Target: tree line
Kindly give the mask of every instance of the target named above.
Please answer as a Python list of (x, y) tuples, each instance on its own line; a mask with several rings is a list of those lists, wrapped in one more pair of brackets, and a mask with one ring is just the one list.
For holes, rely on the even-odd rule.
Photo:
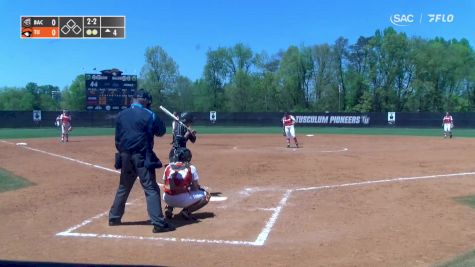
[[(178, 111), (263, 112), (289, 111), (296, 112), (319, 112), (326, 111), (357, 112), (437, 112), (448, 111), (459, 112), (475, 110), (475, 53), (467, 40), (446, 40), (442, 38), (426, 39), (418, 37), (407, 37), (405, 33), (396, 32), (392, 27), (375, 31), (373, 36), (359, 38), (353, 45), (344, 37), (339, 38), (332, 44), (327, 44), (291, 46), (274, 54), (253, 51), (249, 46), (239, 43), (230, 47), (221, 47), (207, 51), (207, 58), (201, 78), (193, 81), (179, 73), (179, 66), (160, 46), (148, 47), (145, 52), (145, 62), (139, 77), (139, 87), (149, 89), (154, 99), (153, 108), (163, 105)], [(84, 75), (78, 75), (71, 85), (61, 92), (61, 101), (56, 101), (57, 106), (37, 96), (31, 83), (20, 89), (6, 88), (0, 91), (0, 98), (10, 97), (22, 102), (16, 109), (27, 109), (38, 104), (46, 108), (66, 107), (73, 110), (85, 110)], [(0, 103), (0, 110), (11, 106)]]

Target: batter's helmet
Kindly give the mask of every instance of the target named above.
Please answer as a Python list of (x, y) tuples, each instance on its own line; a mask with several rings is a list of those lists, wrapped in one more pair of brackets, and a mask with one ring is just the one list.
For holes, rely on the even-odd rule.
[(175, 152), (176, 160), (180, 162), (190, 162), (192, 158), (192, 154), (190, 150), (186, 148), (177, 148)]
[(135, 92), (134, 97), (136, 99), (142, 99), (147, 100), (150, 104), (152, 101), (152, 97), (147, 91), (143, 89), (140, 89)]
[(193, 121), (193, 115), (191, 113), (185, 112), (181, 114), (180, 120), (185, 123), (192, 123)]

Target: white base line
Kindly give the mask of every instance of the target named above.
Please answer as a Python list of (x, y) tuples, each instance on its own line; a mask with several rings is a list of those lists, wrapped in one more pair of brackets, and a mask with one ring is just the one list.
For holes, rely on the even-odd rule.
[[(60, 158), (75, 162), (81, 164), (92, 167), (96, 168), (115, 173), (120, 173), (120, 171), (112, 169), (99, 165), (86, 162), (68, 157), (53, 153), (33, 148), (26, 146), (19, 146), (19, 147), (30, 150), (49, 155), (51, 156)], [(8, 144), (14, 145), (16, 144), (7, 141), (1, 140), (0, 141), (1, 142)]]
[(344, 152), (350, 150), (347, 148), (341, 148), (343, 149), (335, 150), (326, 150), (318, 151), (316, 152), (325, 153), (333, 153), (340, 152)]
[(466, 176), (475, 175), (475, 172), (465, 172), (461, 173), (446, 174), (434, 175), (423, 176), (409, 177), (403, 177), (387, 179), (378, 180), (374, 180), (359, 182), (349, 183), (334, 185), (327, 185), (312, 187), (301, 188), (293, 189), (296, 191), (307, 191), (312, 190), (331, 189), (343, 187), (348, 187), (364, 185), (368, 185), (382, 183), (389, 183), (405, 181), (418, 180), (429, 179), (433, 179), (449, 177)]
[[(127, 235), (100, 234), (96, 233), (84, 233), (72, 232), (108, 214), (107, 211), (85, 220), (82, 222), (62, 232), (56, 234), (56, 236), (71, 237), (96, 238), (115, 239), (151, 240), (156, 240), (176, 242), (195, 243), (220, 244), (247, 246), (263, 246), (279, 216), (289, 197), (293, 190), (287, 190), (277, 207), (270, 209), (273, 213), (260, 233), (254, 242), (237, 240), (220, 240), (198, 239), (186, 238), (164, 237), (131, 236)], [(136, 199), (129, 203), (130, 204), (140, 199)]]
[(272, 215), (267, 222), (265, 226), (254, 242), (254, 245), (259, 246), (263, 246), (265, 243), (267, 239), (283, 208), (286, 204), (288, 199), (293, 191), (294, 190), (287, 190), (277, 206), (274, 211)]
[(60, 155), (45, 151), (33, 148), (26, 146), (21, 146), (22, 148), (38, 152), (46, 154), (52, 156), (57, 157), (68, 160), (85, 165), (111, 172), (116, 173), (120, 173), (120, 171), (112, 169), (99, 165), (86, 162), (68, 157)]

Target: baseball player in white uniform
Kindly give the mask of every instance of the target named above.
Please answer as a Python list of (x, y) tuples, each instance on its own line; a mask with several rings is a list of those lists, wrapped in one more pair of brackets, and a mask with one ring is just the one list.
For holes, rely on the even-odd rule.
[(449, 137), (452, 138), (452, 129), (454, 125), (453, 123), (453, 119), (449, 112), (446, 112), (446, 114), (443, 118), (444, 137), (445, 139), (447, 136), (448, 133), (449, 135)]
[(57, 122), (61, 127), (61, 142), (68, 142), (69, 140), (69, 133), (72, 129), (71, 122), (71, 116), (67, 110), (63, 110), (63, 113), (58, 117), (57, 118)]
[(284, 115), (283, 119), (282, 117), (282, 122), (284, 130), (283, 134), (286, 138), (287, 144), (287, 148), (290, 148), (290, 140), (292, 137), (297, 148), (299, 147), (298, 142), (296, 137), (295, 132), (294, 126), (296, 121), (294, 117), (288, 113), (286, 112)]
[(201, 187), (199, 183), (199, 178), (196, 167), (190, 163), (192, 156), (190, 149), (180, 147), (176, 149), (176, 161), (169, 164), (165, 169), (163, 177), (164, 183), (163, 192), (164, 190), (163, 199), (166, 203), (165, 212), (165, 216), (169, 219), (171, 219), (173, 215), (173, 207), (183, 208), (179, 215), (188, 220), (197, 220), (190, 214), (193, 212), (205, 206), (210, 201), (210, 193)]

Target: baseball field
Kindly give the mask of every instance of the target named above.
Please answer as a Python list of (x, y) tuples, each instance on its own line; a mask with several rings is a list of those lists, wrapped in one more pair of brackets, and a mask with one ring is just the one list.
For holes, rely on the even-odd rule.
[[(137, 182), (130, 196), (122, 226), (108, 227), (107, 215), (118, 184), (118, 173), (113, 167), (114, 146), (113, 129), (74, 128), (69, 143), (60, 143), (56, 129), (0, 129), (0, 190), (0, 216), (0, 259), (5, 261), (186, 266), (364, 266), (475, 266), (475, 179), (475, 131), (458, 129), (453, 139), (443, 139), (440, 129), (400, 129), (296, 128), (301, 148), (287, 148), (278, 128), (198, 127), (198, 141), (189, 145), (202, 182), (217, 198), (195, 214), (199, 221), (192, 222), (177, 218), (172, 219), (178, 230), (154, 235), (148, 222), (143, 191)], [(171, 135), (155, 140), (157, 154), (165, 162), (168, 154)], [(23, 181), (12, 185), (8, 181)], [(161, 178), (161, 168), (156, 175)]]

